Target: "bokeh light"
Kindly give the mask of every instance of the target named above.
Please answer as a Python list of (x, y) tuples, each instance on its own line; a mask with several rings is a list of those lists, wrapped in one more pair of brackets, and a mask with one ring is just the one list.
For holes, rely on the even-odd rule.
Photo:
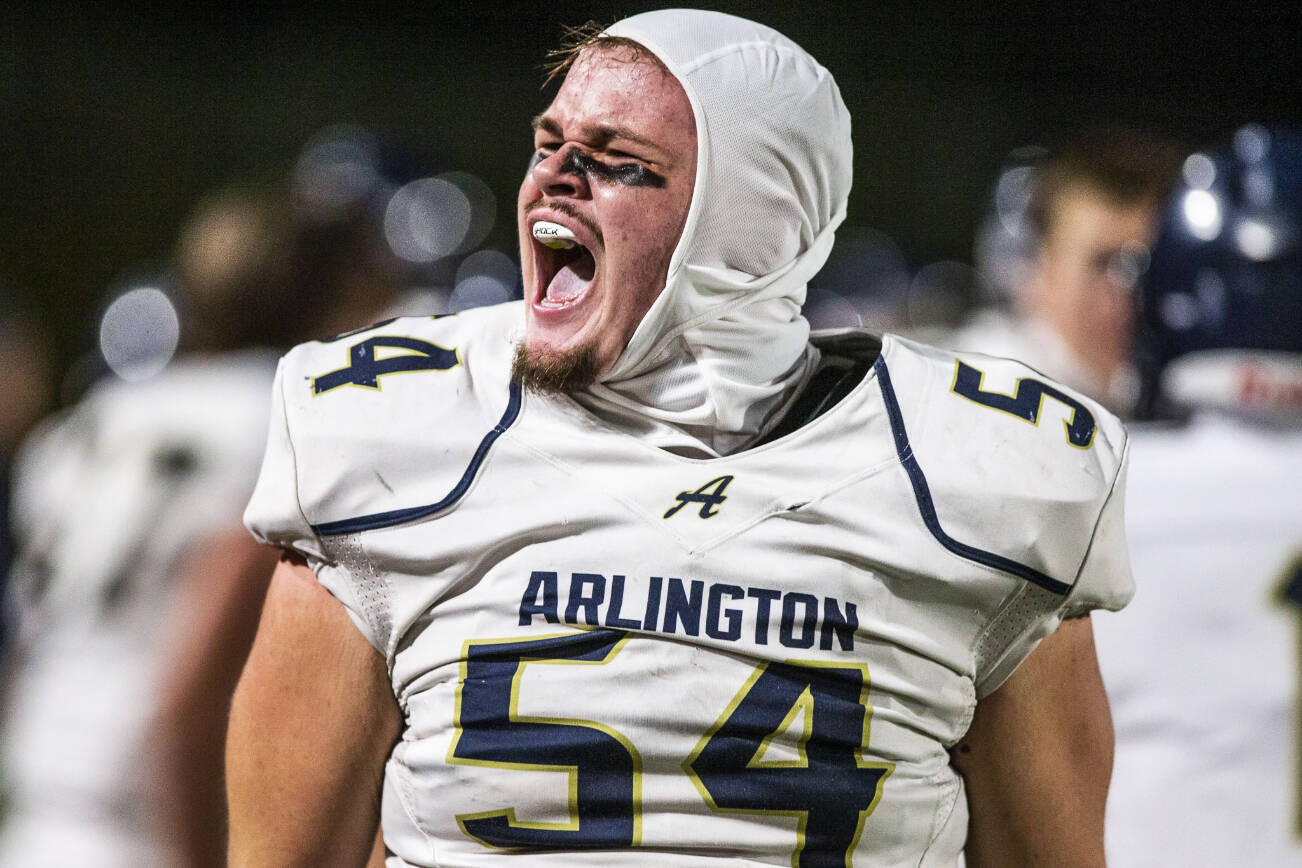
[(470, 205), (470, 218), (463, 239), (454, 250), (454, 253), (466, 253), (480, 245), (492, 230), (496, 220), (496, 199), (491, 189), (480, 177), (467, 172), (455, 171), (442, 174), (437, 177), (451, 183), (459, 189)]
[(1242, 187), (1244, 199), (1250, 206), (1260, 208), (1266, 207), (1272, 203), (1275, 198), (1275, 181), (1274, 174), (1267, 165), (1255, 166), (1244, 172), (1242, 180)]
[(464, 259), (457, 270), (455, 286), (448, 301), (449, 312), (456, 312), (470, 308), (501, 303), (518, 297), (519, 275), (519, 265), (508, 255), (497, 250), (485, 249), (471, 254)]
[(1243, 163), (1255, 163), (1264, 160), (1270, 151), (1270, 134), (1266, 128), (1258, 124), (1248, 124), (1237, 130), (1233, 137), (1233, 147), (1236, 154)]
[(321, 220), (332, 220), (371, 196), (383, 183), (376, 144), (370, 134), (360, 127), (340, 125), (324, 129), (305, 146), (298, 159), (292, 175), (295, 193), (314, 217)]
[(1182, 166), (1182, 176), (1186, 184), (1193, 188), (1204, 190), (1210, 189), (1216, 179), (1217, 174), (1215, 164), (1205, 153), (1194, 153), (1185, 159)]
[(1219, 202), (1209, 191), (1201, 189), (1193, 189), (1186, 193), (1182, 202), (1181, 208), (1186, 224), (1193, 235), (1201, 240), (1210, 241), (1218, 237), (1221, 231), (1223, 219)]
[(449, 255), (465, 240), (471, 221), (471, 202), (456, 184), (441, 178), (422, 178), (405, 185), (394, 193), (385, 209), (384, 226), (385, 236), (393, 252), (406, 261), (416, 263), (430, 263)]
[(1276, 256), (1280, 247), (1278, 234), (1272, 226), (1262, 220), (1252, 219), (1244, 219), (1235, 227), (1234, 236), (1235, 243), (1241, 252), (1249, 259), (1260, 262), (1268, 261)]
[(133, 382), (144, 380), (157, 374), (168, 364), (176, 350), (180, 334), (179, 318), (173, 302), (162, 290), (151, 286), (140, 286), (128, 290), (117, 297), (106, 309), (101, 319), (99, 337), (100, 352), (109, 368), (122, 379)]
[(410, 263), (428, 264), (452, 255), (467, 252), (483, 241), (493, 227), (496, 215), (495, 198), (486, 184), (476, 176), (463, 172), (448, 172), (434, 177), (415, 180), (395, 190), (385, 209), (384, 232), (388, 243), (395, 254)]

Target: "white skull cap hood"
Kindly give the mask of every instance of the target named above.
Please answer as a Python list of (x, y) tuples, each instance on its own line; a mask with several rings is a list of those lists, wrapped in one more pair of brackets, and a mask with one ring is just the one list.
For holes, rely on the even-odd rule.
[(771, 28), (732, 15), (698, 10), (674, 9), (642, 13), (614, 24), (604, 34), (632, 39), (658, 57), (686, 90), (695, 118), (699, 152), (694, 192), (683, 232), (669, 264), (666, 285), (604, 381), (575, 396), (583, 405), (670, 450), (694, 454), (725, 455), (752, 442), (793, 396), (818, 361), (808, 342), (809, 327), (801, 312), (808, 280), (821, 268), (831, 250), (835, 228), (843, 221), (852, 175), (850, 119), (832, 75), (796, 44)]

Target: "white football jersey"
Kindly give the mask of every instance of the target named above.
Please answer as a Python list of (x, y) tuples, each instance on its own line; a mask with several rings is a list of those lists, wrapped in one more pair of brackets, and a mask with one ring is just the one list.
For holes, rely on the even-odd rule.
[(1197, 866), (1302, 866), (1301, 816), (1302, 780), (1298, 765), (1299, 621), (1302, 616), (1302, 432), (1251, 425), (1225, 417), (1203, 415), (1182, 428), (1135, 428), (1126, 520), (1139, 596), (1123, 614), (1094, 619), (1099, 656), (1113, 712), (1117, 747), (1107, 820), (1108, 864), (1116, 868), (1162, 865)]
[(1064, 616), (1123, 605), (1132, 590), (1120, 519), (1126, 438), (1119, 421), (1083, 397), (1039, 380), (1023, 365), (972, 354), (963, 358), (888, 336), (870, 373), (824, 414), (774, 441), (720, 459), (684, 459), (610, 428), (569, 400), (524, 394), (508, 380), (512, 336), (523, 315), (518, 302), (439, 319), (406, 319), (293, 351), (281, 363), (267, 458), (245, 521), (261, 539), (299, 550), (387, 662), (407, 726), (387, 765), (382, 824), (392, 866), (478, 866), (508, 848), (528, 865), (953, 865), (966, 837), (967, 802), (947, 750), (966, 732), (978, 698), (993, 690)]
[(177, 361), (156, 377), (137, 384), (106, 380), (67, 413), (47, 423), (27, 442), (16, 470), (13, 513), (19, 545), (6, 605), (17, 631), (9, 653), (0, 751), (7, 810), (0, 831), (0, 866), (76, 866), (92, 868), (138, 868), (174, 864), (157, 839), (149, 817), (147, 728), (168, 654), (165, 639), (177, 565), (193, 544), (213, 533), (239, 527), (240, 514), (255, 481), (263, 448), (275, 354), (265, 352)]

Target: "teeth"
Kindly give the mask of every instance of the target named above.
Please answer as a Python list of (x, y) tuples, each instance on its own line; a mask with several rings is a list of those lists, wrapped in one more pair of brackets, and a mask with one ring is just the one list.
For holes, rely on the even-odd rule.
[(537, 221), (532, 228), (532, 233), (535, 239), (547, 246), (554, 249), (568, 249), (574, 247), (577, 243), (576, 237), (572, 231), (562, 225), (549, 221)]

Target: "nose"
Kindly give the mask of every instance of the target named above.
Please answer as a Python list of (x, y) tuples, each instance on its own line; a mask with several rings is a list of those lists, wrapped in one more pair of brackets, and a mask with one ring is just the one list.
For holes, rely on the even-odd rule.
[(587, 177), (574, 158), (579, 146), (571, 143), (562, 146), (553, 153), (536, 162), (531, 170), (532, 177), (537, 187), (548, 196), (587, 197), (589, 190)]

